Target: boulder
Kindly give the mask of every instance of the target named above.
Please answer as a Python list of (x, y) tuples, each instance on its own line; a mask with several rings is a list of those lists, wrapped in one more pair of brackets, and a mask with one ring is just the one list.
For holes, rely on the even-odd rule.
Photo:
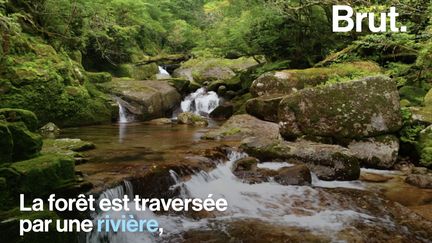
[(96, 148), (95, 144), (91, 142), (85, 141), (78, 139), (63, 138), (61, 139), (48, 139), (44, 140), (43, 153), (47, 153), (68, 154), (72, 154), (68, 151), (77, 152), (82, 152), (91, 150)]
[(203, 117), (199, 115), (195, 114), (191, 112), (182, 112), (184, 113), (180, 113), (177, 117), (178, 121), (179, 124), (183, 124), (199, 126), (207, 126), (208, 124), (208, 120)]
[(10, 162), (12, 161), (13, 149), (13, 138), (11, 133), (8, 128), (7, 123), (5, 122), (0, 121), (0, 164)]
[(156, 125), (168, 125), (173, 123), (171, 119), (167, 118), (157, 118), (159, 119), (154, 119), (147, 122), (146, 122), (147, 124)]
[(29, 196), (40, 196), (45, 195), (62, 186), (67, 183), (71, 182), (75, 180), (74, 161), (73, 159), (67, 156), (55, 154), (45, 154), (33, 159), (17, 162), (11, 165), (10, 168), (14, 170), (19, 174), (18, 187), (18, 193), (24, 193)]
[(18, 161), (32, 158), (38, 155), (42, 147), (43, 142), (41, 136), (28, 130), (23, 122), (15, 122), (11, 123), (7, 124), (13, 139), (13, 161)]
[(257, 64), (257, 62), (251, 58), (228, 59), (214, 58), (199, 58), (197, 59), (191, 59), (186, 62), (182, 63), (182, 66), (173, 72), (173, 77), (186, 79), (192, 82), (196, 82), (202, 85), (204, 82), (215, 81), (230, 80), (235, 76), (235, 72), (241, 71), (246, 69)]
[(235, 172), (248, 171), (252, 171), (252, 172), (257, 170), (257, 163), (259, 162), (258, 159), (257, 159), (253, 157), (245, 157), (234, 162), (232, 168), (233, 171)]
[(50, 122), (49, 122), (39, 129), (40, 133), (45, 137), (51, 138), (55, 138), (60, 132), (60, 130), (54, 123)]
[(181, 96), (175, 88), (173, 87), (166, 81), (159, 80), (159, 81), (148, 80), (144, 81), (123, 79), (112, 79), (114, 81), (98, 85), (104, 90), (120, 98), (131, 107), (127, 110), (134, 114), (137, 119), (145, 121), (157, 118), (163, 117), (167, 114), (171, 113), (174, 108), (181, 102)]
[(263, 121), (256, 118), (252, 116), (245, 114), (233, 116), (217, 129), (210, 131), (203, 136), (204, 139), (241, 139), (252, 136), (255, 137), (274, 139), (280, 138), (278, 125), (275, 123)]
[(278, 110), (279, 104), (283, 98), (285, 96), (275, 95), (264, 95), (266, 96), (262, 96), (248, 100), (246, 103), (245, 108), (247, 113), (256, 117), (263, 120), (274, 122), (278, 122)]
[(383, 135), (385, 136), (374, 137), (361, 140), (354, 140), (347, 146), (350, 150), (361, 162), (364, 166), (382, 169), (388, 169), (392, 168), (396, 161), (398, 156), (399, 146), (399, 142), (398, 138), (392, 135)]
[(392, 80), (385, 76), (375, 76), (353, 81), (317, 88), (305, 89), (287, 96), (282, 100), (279, 106), (278, 116), (280, 123), (280, 130), (283, 137), (291, 139), (303, 135), (318, 136), (340, 138), (360, 138), (376, 136), (390, 133), (398, 131), (402, 125), (402, 119), (400, 111), (399, 97), (396, 85)]
[(432, 174), (425, 174), (427, 175), (421, 174), (410, 174), (412, 175), (408, 175), (405, 181), (410, 184), (416, 186), (420, 188), (431, 189), (432, 189)]
[(300, 70), (286, 70), (269, 72), (262, 75), (255, 80), (250, 88), (251, 94), (255, 97), (266, 95), (275, 95), (273, 94), (285, 95), (290, 94), (296, 91), (304, 88), (323, 84), (330, 79), (350, 78), (380, 73), (381, 71), (380, 67), (376, 64), (372, 62), (355, 62), (351, 63), (335, 64), (329, 67), (319, 68), (312, 68)]
[(4, 119), (8, 122), (23, 122), (28, 129), (33, 132), (37, 131), (38, 125), (38, 119), (36, 115), (32, 112), (27, 110), (20, 109), (4, 108), (0, 110), (0, 117), (4, 116)]
[(309, 168), (305, 165), (299, 164), (301, 165), (297, 165), (289, 167), (284, 167), (278, 170), (277, 174), (274, 178), (275, 181), (280, 184), (285, 185), (310, 185), (312, 180), (311, 178), (311, 174)]
[(358, 159), (347, 149), (338, 145), (331, 145), (315, 143), (307, 141), (291, 142), (261, 138), (250, 138), (243, 139), (241, 148), (250, 155), (255, 157), (263, 161), (281, 160), (285, 161), (292, 160), (297, 160), (306, 164), (310, 170), (316, 174), (321, 180), (355, 180), (359, 178), (360, 172), (360, 167)]
[(212, 118), (218, 120), (224, 120), (229, 118), (233, 115), (234, 111), (234, 107), (233, 104), (225, 102), (217, 107), (209, 114), (210, 118)]

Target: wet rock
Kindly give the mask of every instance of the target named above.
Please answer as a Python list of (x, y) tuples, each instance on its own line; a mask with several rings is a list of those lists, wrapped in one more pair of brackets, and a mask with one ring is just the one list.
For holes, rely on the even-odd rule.
[(283, 98), (283, 96), (275, 95), (268, 95), (264, 96), (261, 96), (247, 101), (245, 107), (247, 113), (256, 117), (263, 120), (274, 122), (278, 122), (278, 112), (279, 104)]
[(127, 106), (128, 111), (134, 114), (137, 119), (144, 121), (162, 117), (171, 112), (181, 101), (181, 96), (175, 88), (170, 85), (167, 81), (157, 80), (159, 81), (148, 80), (144, 81), (121, 79), (113, 79), (113, 81), (99, 85), (103, 90), (121, 98), (124, 102), (128, 104)]
[(410, 174), (412, 175), (408, 175), (405, 181), (410, 184), (421, 188), (432, 189), (432, 174), (427, 174), (425, 175), (421, 174)]
[(208, 125), (208, 121), (203, 117), (199, 115), (195, 114), (191, 112), (182, 112), (184, 113), (180, 113), (177, 117), (179, 125), (180, 124), (184, 124), (198, 126), (206, 126)]
[(39, 129), (40, 133), (45, 137), (51, 138), (55, 138), (60, 132), (60, 130), (54, 123), (50, 122), (49, 122)]
[(341, 138), (359, 138), (376, 136), (398, 131), (402, 125), (402, 120), (400, 112), (399, 95), (394, 82), (386, 76), (374, 76), (355, 81), (346, 82), (318, 88), (305, 89), (287, 96), (281, 101), (278, 114), (280, 122), (280, 128), (282, 136), (286, 138), (291, 138), (303, 135), (318, 136)]
[(82, 139), (76, 139), (64, 138), (62, 139), (48, 139), (44, 140), (43, 152), (46, 153), (51, 153), (70, 154), (74, 154), (70, 152), (82, 152), (91, 150), (96, 148), (95, 144), (91, 142), (80, 140)]
[(314, 172), (321, 180), (355, 180), (359, 178), (360, 174), (360, 168), (358, 159), (347, 149), (337, 145), (329, 145), (310, 142), (306, 141), (292, 142), (264, 139), (266, 138), (249, 138), (243, 139), (241, 148), (250, 155), (255, 157), (263, 161), (282, 160), (286, 161), (291, 159), (298, 160), (306, 164), (312, 172)]
[(274, 94), (285, 95), (290, 94), (306, 87), (314, 86), (325, 83), (328, 79), (339, 77), (351, 77), (354, 73), (358, 73), (360, 71), (364, 71), (364, 73), (375, 74), (380, 73), (381, 69), (377, 64), (370, 62), (354, 62), (352, 63), (336, 64), (329, 67), (321, 68), (312, 68), (300, 70), (285, 70), (266, 73), (262, 75), (252, 83), (250, 90), (251, 94), (255, 97), (266, 95), (276, 95)]
[(272, 139), (279, 139), (279, 129), (277, 124), (260, 120), (254, 117), (249, 115), (244, 114), (242, 115), (237, 115), (233, 116), (227, 121), (219, 128), (215, 130), (211, 131), (207, 133), (202, 137), (205, 139), (240, 139), (252, 136), (267, 138)]
[(258, 159), (257, 159), (253, 157), (247, 157), (238, 160), (233, 163), (233, 168), (232, 168), (234, 172), (247, 171), (256, 171), (257, 169), (257, 163), (259, 162)]
[(156, 125), (165, 125), (172, 124), (172, 120), (168, 118), (157, 118), (159, 119), (154, 119), (150, 121), (146, 122), (147, 124)]
[(428, 173), (428, 169), (425, 167), (414, 167), (411, 169), (411, 173), (414, 174), (423, 174), (423, 175)]
[(361, 173), (360, 178), (361, 181), (377, 183), (380, 183), (389, 181), (392, 177), (382, 175), (374, 173), (364, 172), (366, 173)]
[(234, 107), (233, 104), (226, 102), (214, 109), (209, 115), (212, 118), (218, 120), (224, 120), (229, 118), (233, 115), (234, 111)]
[(217, 92), (218, 94), (222, 96), (226, 94), (227, 90), (227, 87), (224, 85), (222, 85), (218, 87)]
[(398, 138), (392, 135), (386, 135), (388, 136), (383, 136), (371, 138), (360, 140), (355, 140), (351, 142), (348, 146), (351, 152), (355, 154), (356, 157), (358, 157), (362, 164), (368, 167), (387, 169), (392, 168), (396, 161), (398, 156), (399, 146), (399, 142)]
[(288, 167), (284, 167), (278, 170), (277, 173), (278, 173), (274, 178), (275, 181), (280, 184), (285, 185), (310, 185), (312, 180), (311, 181), (311, 176), (309, 168), (305, 165), (294, 165), (296, 166)]

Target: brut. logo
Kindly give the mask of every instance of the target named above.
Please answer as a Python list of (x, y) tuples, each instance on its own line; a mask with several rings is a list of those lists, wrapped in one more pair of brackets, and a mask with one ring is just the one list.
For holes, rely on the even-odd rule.
[[(332, 15), (332, 22), (333, 32), (347, 32), (351, 31), (355, 28), (355, 32), (362, 32), (363, 25), (362, 24), (365, 19), (369, 20), (368, 21), (368, 26), (370, 31), (375, 33), (380, 32), (388, 32), (387, 20), (389, 19), (389, 30), (392, 32), (407, 32), (407, 27), (405, 26), (397, 27), (397, 20), (396, 20), (399, 15), (396, 11), (396, 7), (390, 7), (389, 13), (379, 13), (379, 18), (376, 18), (375, 13), (356, 13), (354, 17), (354, 11), (350, 6), (344, 5), (334, 5)], [(345, 14), (341, 14), (341, 12), (345, 12)], [(342, 27), (341, 23), (345, 23)]]

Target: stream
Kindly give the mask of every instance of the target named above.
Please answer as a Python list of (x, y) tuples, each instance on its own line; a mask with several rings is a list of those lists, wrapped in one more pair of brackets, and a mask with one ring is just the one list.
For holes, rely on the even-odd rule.
[[(395, 234), (407, 239), (423, 242), (429, 242), (400, 224), (400, 219), (394, 215), (402, 209), (369, 193), (382, 193), (392, 200), (398, 201), (408, 206), (414, 206), (432, 200), (432, 192), (408, 186), (399, 179), (397, 171), (381, 171), (366, 169), (361, 171), (394, 176), (389, 182), (380, 184), (357, 181), (321, 181), (312, 173), (312, 186), (284, 186), (271, 181), (255, 184), (248, 184), (236, 177), (232, 171), (233, 162), (248, 155), (236, 150), (236, 143), (222, 142), (231, 148), (225, 151), (226, 160), (212, 159), (215, 167), (207, 171), (196, 169), (188, 176), (181, 176), (169, 169), (170, 196), (182, 198), (206, 198), (211, 193), (214, 199), (223, 198), (228, 201), (228, 210), (224, 212), (177, 213), (173, 212), (156, 213), (139, 211), (94, 213), (90, 215), (95, 221), (108, 215), (113, 219), (119, 219), (132, 215), (137, 219), (156, 219), (165, 232), (162, 236), (148, 233), (99, 233), (93, 232), (80, 236), (80, 243), (190, 242), (301, 242), (305, 241), (324, 242), (350, 242), (358, 240), (365, 240), (374, 235), (376, 231), (387, 232), (377, 240), (388, 241)], [(98, 148), (85, 153), (89, 162), (76, 166), (96, 188), (91, 193), (99, 194), (99, 200), (103, 198), (120, 198), (127, 194), (131, 199), (135, 195), (146, 196), (147, 192), (141, 188), (139, 177), (152, 168), (177, 165), (179, 160), (186, 165), (204, 151), (213, 150), (223, 143), (210, 140), (201, 140), (202, 135), (212, 129), (212, 126), (202, 128), (176, 124), (156, 125), (140, 122), (133, 122), (125, 109), (120, 108), (120, 119), (118, 124), (63, 129), (61, 137), (78, 138), (94, 142)], [(181, 111), (188, 111), (205, 116), (220, 102), (216, 94), (201, 89), (186, 97), (181, 106)], [(266, 162), (257, 166), (273, 170), (293, 165), (286, 162)], [(162, 186), (156, 185), (142, 185), (146, 188)]]

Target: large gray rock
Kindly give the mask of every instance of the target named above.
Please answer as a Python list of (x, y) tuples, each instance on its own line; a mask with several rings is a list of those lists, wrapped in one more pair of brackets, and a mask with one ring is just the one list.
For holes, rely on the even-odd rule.
[(376, 63), (370, 62), (353, 62), (351, 63), (335, 64), (329, 67), (315, 68), (296, 70), (288, 70), (274, 71), (263, 74), (252, 83), (250, 90), (251, 94), (255, 97), (266, 95), (276, 95), (274, 94), (285, 95), (290, 94), (298, 90), (308, 87), (312, 87), (323, 83), (332, 78), (352, 77), (360, 72), (370, 75), (380, 73), (381, 69)]
[(321, 180), (355, 180), (359, 178), (360, 174), (360, 168), (358, 159), (346, 148), (336, 145), (330, 145), (315, 143), (307, 141), (290, 142), (284, 141), (261, 138), (251, 138), (243, 139), (241, 147), (244, 150), (250, 155), (255, 157), (263, 161), (281, 160), (286, 161), (295, 160), (305, 163), (311, 171), (315, 173)]
[(140, 120), (149, 120), (162, 117), (172, 112), (172, 111), (181, 101), (181, 96), (174, 87), (172, 87), (167, 81), (157, 80), (159, 81), (148, 80), (142, 81), (126, 79), (114, 79), (113, 81), (99, 85), (102, 89), (122, 99), (127, 104), (123, 104), (129, 112), (133, 113)]
[(382, 136), (364, 139), (362, 140), (355, 140), (350, 143), (348, 147), (353, 154), (358, 157), (362, 164), (368, 167), (371, 167), (383, 169), (388, 169), (392, 168), (396, 161), (398, 156), (399, 146), (399, 141), (396, 136), (390, 135)]
[(366, 78), (359, 80), (342, 83), (316, 88), (305, 89), (287, 96), (280, 102), (278, 115), (280, 123), (280, 130), (283, 137), (288, 138), (298, 137), (302, 135), (343, 138), (359, 138), (375, 136), (386, 134), (398, 131), (402, 125), (402, 120), (400, 111), (399, 96), (396, 85), (392, 80), (385, 76), (380, 75)]
[(274, 139), (279, 139), (279, 128), (276, 123), (268, 122), (260, 120), (252, 116), (245, 114), (240, 115), (234, 115), (228, 120), (219, 128), (215, 130), (210, 131), (205, 134), (203, 138), (208, 139), (241, 139), (252, 136), (253, 137), (265, 138)]

